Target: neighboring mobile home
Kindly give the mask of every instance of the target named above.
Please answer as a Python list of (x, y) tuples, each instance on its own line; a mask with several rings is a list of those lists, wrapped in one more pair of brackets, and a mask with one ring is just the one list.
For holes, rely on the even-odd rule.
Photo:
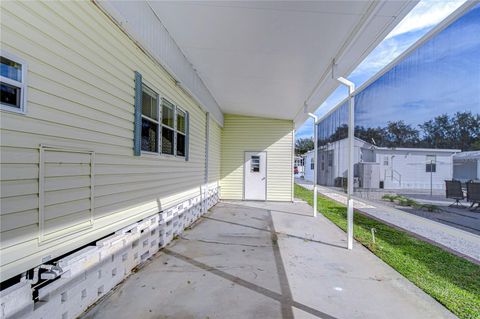
[[(454, 155), (461, 151), (454, 149), (397, 148), (377, 147), (360, 139), (356, 138), (354, 143), (355, 183), (356, 187), (367, 188), (401, 189), (420, 190), (429, 190), (431, 185), (433, 189), (441, 190), (445, 188), (445, 180), (452, 180), (454, 169), (453, 163)], [(348, 139), (343, 139), (338, 141), (330, 143), (319, 149), (318, 154), (318, 185), (333, 186), (341, 186), (341, 178), (347, 177)], [(306, 179), (313, 181), (313, 164), (306, 168)]]
[(314, 150), (310, 150), (312, 151), (309, 151), (303, 156), (304, 160), (304, 178), (305, 180), (313, 182), (314, 176), (314, 165), (315, 167), (314, 158)]
[(441, 190), (445, 190), (445, 180), (451, 180), (453, 176), (453, 155), (461, 151), (458, 149), (436, 149), (414, 148), (383, 148), (375, 148), (376, 163), (379, 163), (380, 175), (380, 180), (384, 182), (384, 189), (402, 189), (425, 190), (431, 189)]
[[(234, 6), (193, 8), (189, 5), (159, 2), (116, 2), (94, 1), (68, 2), (29, 2), (1, 1), (1, 251), (2, 311), (5, 316), (21, 313), (28, 316), (73, 318), (122, 280), (133, 268), (164, 246), (214, 204), (219, 199), (293, 201), (293, 159), (294, 131), (338, 84), (328, 76), (318, 84), (323, 74), (331, 74), (332, 58), (337, 57), (335, 71), (346, 76), (412, 8), (415, 2), (405, 1), (388, 2), (364, 1), (353, 6), (341, 3), (295, 3), (305, 9), (292, 11), (278, 3), (252, 3), (248, 5), (270, 7), (254, 13)], [(79, 299), (67, 297), (67, 288), (78, 278), (86, 288), (69, 291)], [(310, 15), (310, 10), (322, 12), (322, 19)], [(38, 303), (33, 303), (32, 286)], [(232, 55), (232, 45), (239, 50)]]
[(457, 180), (464, 182), (472, 180), (480, 180), (480, 151), (468, 151), (464, 152), (458, 153), (453, 156), (453, 178)]

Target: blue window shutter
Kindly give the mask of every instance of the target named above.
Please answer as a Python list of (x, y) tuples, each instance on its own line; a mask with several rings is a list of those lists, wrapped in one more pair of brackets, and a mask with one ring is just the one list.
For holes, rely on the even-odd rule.
[(188, 161), (189, 159), (189, 112), (186, 112), (185, 117), (185, 123), (186, 125), (185, 130), (186, 134), (185, 139), (185, 160)]
[(141, 141), (142, 119), (141, 115), (142, 113), (142, 76), (139, 72), (135, 71), (135, 89), (134, 112), (134, 156), (140, 156), (141, 152)]

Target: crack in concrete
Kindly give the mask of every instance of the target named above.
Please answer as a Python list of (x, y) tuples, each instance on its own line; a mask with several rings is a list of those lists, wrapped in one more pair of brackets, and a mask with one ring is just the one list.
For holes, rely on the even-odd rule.
[(248, 244), (236, 243), (232, 243), (216, 241), (212, 241), (200, 239), (191, 239), (186, 237), (180, 236), (179, 237), (179, 238), (187, 240), (192, 240), (205, 243), (217, 244), (222, 245), (241, 246), (250, 247), (261, 248), (263, 247), (270, 248), (273, 246), (267, 245), (258, 245)]

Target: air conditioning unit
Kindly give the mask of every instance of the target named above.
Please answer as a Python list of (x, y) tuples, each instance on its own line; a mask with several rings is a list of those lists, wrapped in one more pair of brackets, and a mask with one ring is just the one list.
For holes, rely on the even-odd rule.
[(360, 187), (369, 189), (374, 188), (378, 188), (380, 183), (380, 168), (379, 163), (373, 162), (362, 162), (358, 164), (358, 176), (360, 180)]

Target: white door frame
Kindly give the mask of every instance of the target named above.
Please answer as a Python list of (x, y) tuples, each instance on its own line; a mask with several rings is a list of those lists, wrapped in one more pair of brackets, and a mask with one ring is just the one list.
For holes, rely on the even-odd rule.
[(246, 175), (246, 169), (247, 169), (245, 160), (247, 152), (248, 153), (264, 153), (265, 155), (265, 189), (264, 193), (265, 195), (265, 199), (263, 200), (257, 200), (260, 201), (266, 201), (267, 199), (267, 195), (268, 171), (268, 155), (267, 151), (244, 151), (243, 162), (244, 160), (243, 167), (243, 186), (242, 199), (245, 200), (253, 200), (251, 199), (246, 199), (245, 196)]

